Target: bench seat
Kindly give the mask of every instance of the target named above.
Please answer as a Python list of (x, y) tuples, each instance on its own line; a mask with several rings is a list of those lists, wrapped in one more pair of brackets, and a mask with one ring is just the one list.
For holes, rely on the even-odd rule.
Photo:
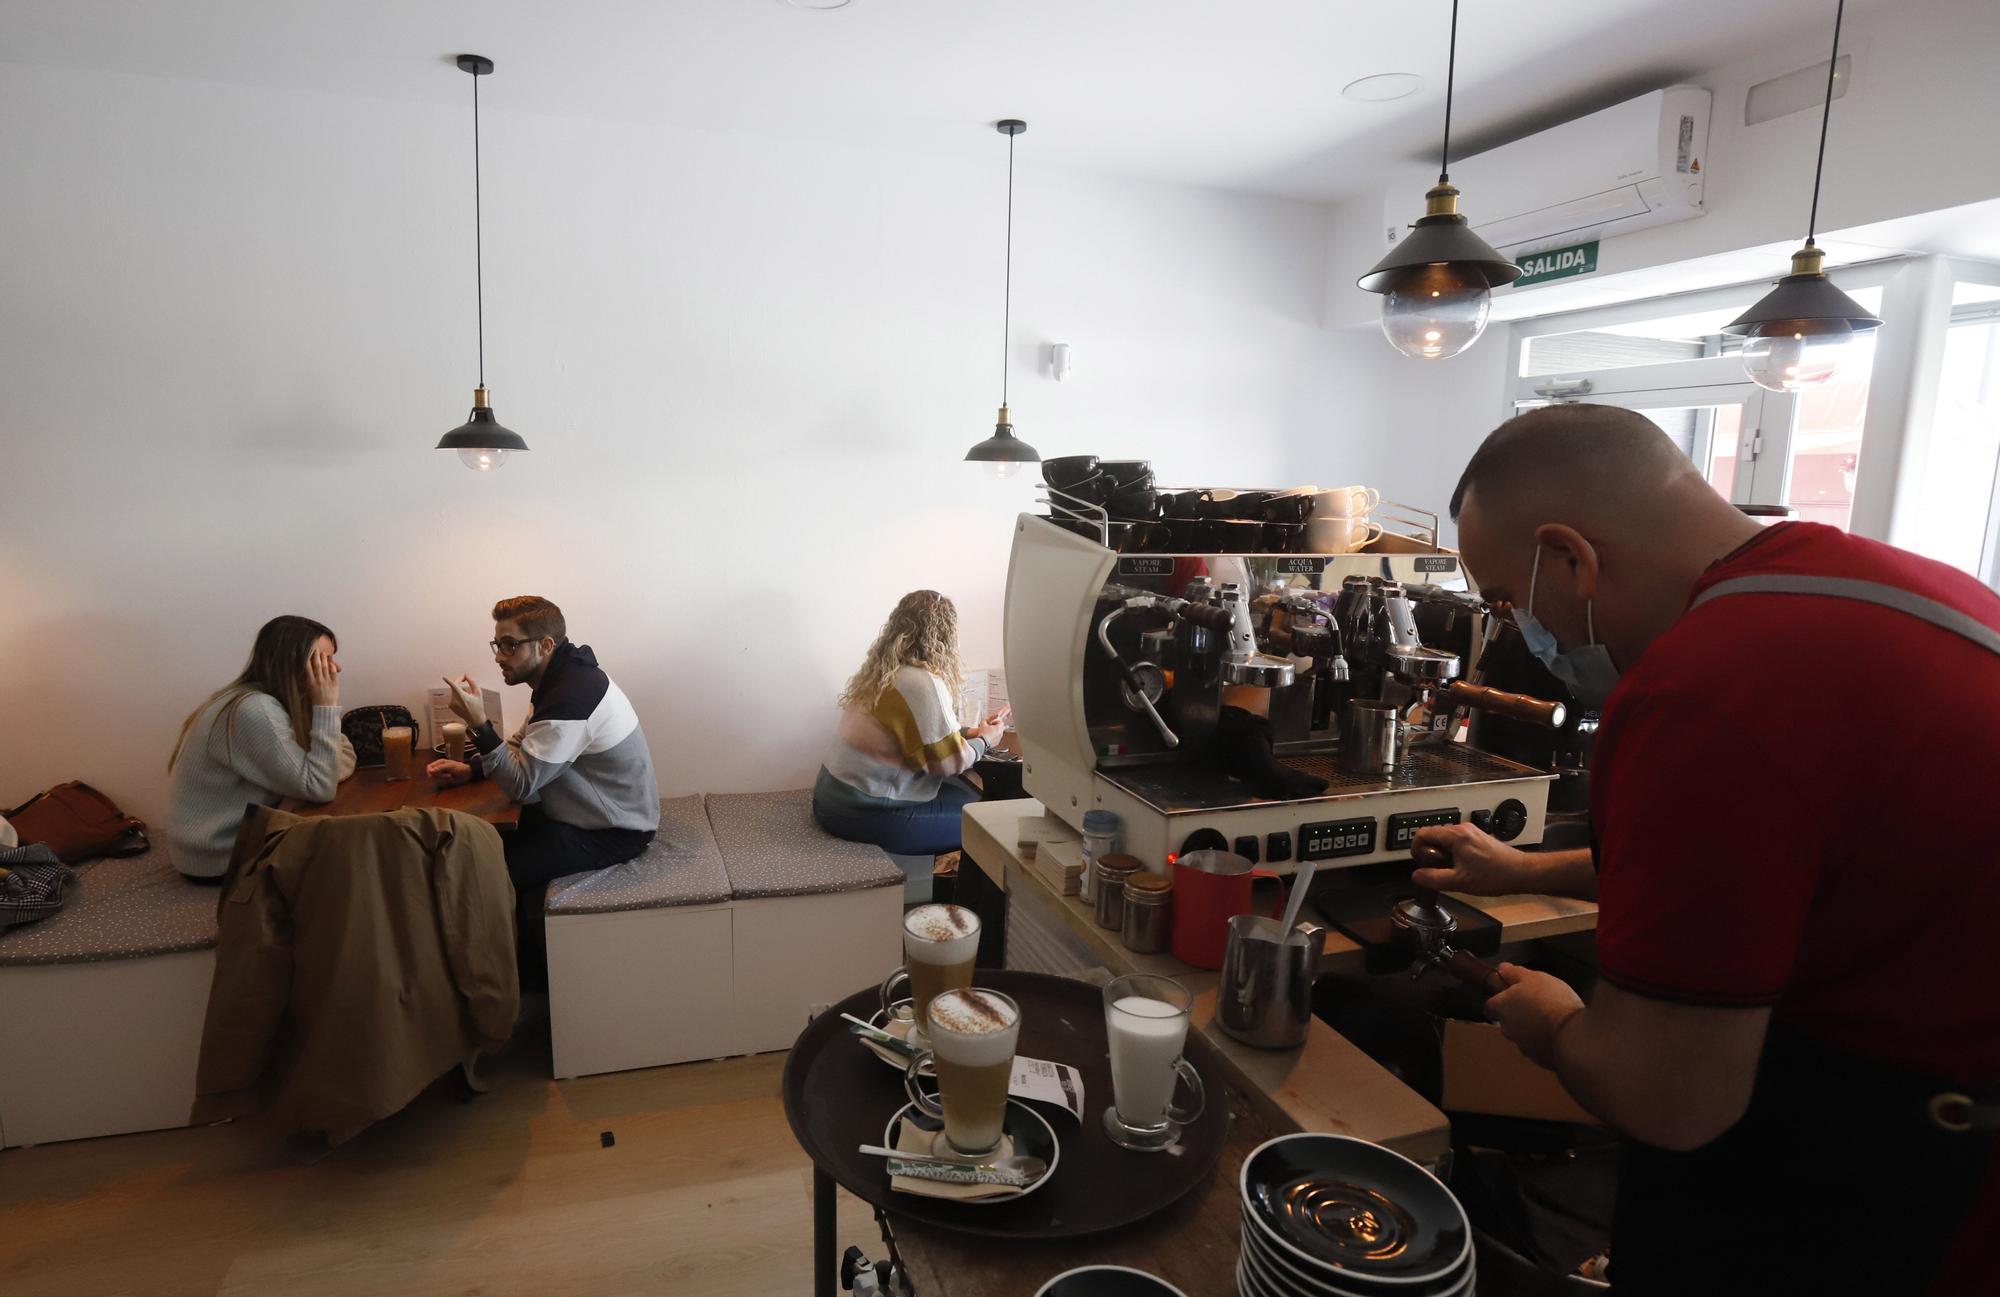
[(901, 960), (901, 921), (905, 872), (879, 847), (846, 841), (824, 831), (812, 817), (810, 790), (712, 796), (706, 799), (707, 813), (727, 871), (732, 897), (735, 1024), (742, 1053), (788, 1049), (810, 1017), (856, 989), (881, 981)]
[(187, 1125), (192, 1107), (201, 1035), (215, 959), (217, 889), (189, 883), (173, 869), (162, 847), (140, 856), (85, 864), (63, 910), (46, 920), (0, 931), (0, 1148)]

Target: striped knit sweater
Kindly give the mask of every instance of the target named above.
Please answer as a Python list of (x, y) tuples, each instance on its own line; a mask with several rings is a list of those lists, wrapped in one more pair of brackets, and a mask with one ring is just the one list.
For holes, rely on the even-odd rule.
[(227, 698), (214, 700), (198, 715), (172, 772), (166, 840), (171, 860), (181, 873), (195, 877), (220, 877), (225, 871), (248, 804), (274, 805), (288, 796), (319, 804), (332, 800), (338, 782), (355, 770), (355, 752), (340, 731), (338, 706), (313, 707), (308, 747), (300, 748), (283, 705), (272, 695), (256, 692), (246, 695), (233, 716), (226, 736), (215, 725)]
[(958, 727), (954, 700), (944, 680), (924, 669), (906, 665), (898, 669), (871, 709), (852, 705), (843, 710), (837, 736), (824, 762), (826, 772), (860, 793), (880, 799), (924, 803), (935, 797), (943, 780), (970, 768), (986, 750), (983, 740), (966, 738)]

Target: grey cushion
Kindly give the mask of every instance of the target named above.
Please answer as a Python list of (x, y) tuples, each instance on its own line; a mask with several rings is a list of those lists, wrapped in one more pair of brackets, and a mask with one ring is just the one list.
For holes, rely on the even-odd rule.
[(548, 885), (546, 911), (551, 914), (584, 914), (721, 903), (731, 896), (724, 865), (699, 795), (661, 800), (661, 827), (643, 855), (613, 867), (566, 876)]
[(144, 854), (122, 859), (104, 859), (77, 867), (78, 882), (60, 913), (32, 924), (0, 929), (0, 966), (63, 964), (116, 960), (209, 949), (217, 943), (216, 909), (220, 888), (189, 883), (173, 869), (163, 846)]
[(772, 793), (712, 795), (706, 799), (708, 817), (726, 869), (731, 890), (736, 899), (819, 894), (904, 884), (904, 874), (884, 851), (872, 845), (850, 842), (826, 833), (811, 816), (811, 791), (804, 789)]

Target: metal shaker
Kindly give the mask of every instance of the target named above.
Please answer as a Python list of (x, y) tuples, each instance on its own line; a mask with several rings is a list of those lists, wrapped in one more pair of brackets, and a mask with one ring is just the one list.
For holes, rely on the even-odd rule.
[(1289, 933), (1281, 933), (1279, 920), (1240, 914), (1229, 921), (1229, 933), (1218, 993), (1216, 1020), (1232, 1037), (1257, 1047), (1292, 1048), (1303, 1043), (1312, 1013), (1313, 986), (1324, 943), (1325, 929), (1302, 921)]

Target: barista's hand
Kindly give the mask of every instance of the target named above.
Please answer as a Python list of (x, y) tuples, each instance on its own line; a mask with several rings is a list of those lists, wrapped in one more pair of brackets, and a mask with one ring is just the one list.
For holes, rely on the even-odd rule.
[(990, 748), (998, 744), (1004, 736), (1008, 724), (1011, 720), (1011, 708), (1004, 708), (986, 717), (975, 732), (976, 736), (985, 740)]
[(309, 654), (306, 664), (307, 689), (311, 706), (338, 706), (338, 676), (340, 669), (330, 655), (314, 651)]
[(449, 705), (452, 712), (466, 722), (469, 728), (477, 728), (486, 722), (482, 692), (470, 680), (469, 675), (464, 675), (457, 681), (443, 676), (444, 682), (450, 690)]
[(443, 787), (459, 786), (470, 782), (472, 775), (471, 766), (466, 763), (442, 759), (430, 762), (426, 769), (427, 776), (436, 784)]
[(1487, 1000), (1485, 1015), (1499, 1026), (1504, 1036), (1519, 1047), (1525, 1056), (1543, 1068), (1556, 1071), (1556, 1038), (1563, 1024), (1585, 1008), (1582, 1001), (1571, 987), (1549, 974), (1529, 970), (1511, 963), (1502, 963), (1497, 970), (1507, 987)]
[(1446, 851), (1451, 857), (1451, 867), (1420, 868), (1412, 872), (1412, 881), (1430, 889), (1488, 896), (1505, 895), (1529, 889), (1526, 879), (1532, 871), (1523, 851), (1500, 842), (1470, 823), (1420, 829), (1413, 842), (1416, 848), (1431, 847)]

